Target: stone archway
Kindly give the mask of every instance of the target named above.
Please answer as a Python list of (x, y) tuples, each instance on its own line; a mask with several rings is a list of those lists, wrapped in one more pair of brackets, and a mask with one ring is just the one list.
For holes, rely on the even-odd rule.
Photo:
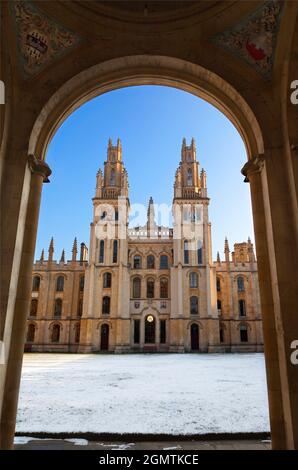
[[(46, 149), (56, 130), (71, 112), (85, 102), (95, 96), (125, 86), (148, 84), (165, 85), (180, 88), (204, 99), (214, 105), (226, 115), (236, 127), (241, 135), (247, 149), (248, 161), (243, 171), (251, 186), (257, 255), (259, 260), (260, 283), (264, 328), (264, 336), (272, 436), (275, 447), (294, 447), (294, 421), (294, 397), (295, 391), (290, 389), (287, 373), (289, 366), (286, 355), (285, 338), (278, 335), (278, 321), (281, 317), (278, 299), (274, 297), (273, 266), (275, 259), (275, 250), (271, 234), (272, 224), (270, 207), (272, 203), (269, 197), (270, 182), (267, 177), (267, 159), (262, 130), (255, 115), (243, 97), (230, 84), (214, 73), (198, 65), (179, 59), (161, 56), (137, 55), (111, 60), (91, 67), (70, 78), (52, 96), (40, 111), (30, 134), (28, 152), (29, 157), (25, 170), (21, 204), (23, 212), (18, 221), (18, 248), (15, 253), (13, 263), (15, 273), (11, 281), (4, 333), (4, 342), (7, 346), (9, 360), (3, 369), (2, 380), (2, 418), (3, 446), (9, 447), (13, 438), (22, 355), (22, 339), (24, 335), (25, 317), (21, 310), (22, 299), (29, 299), (29, 283), (18, 282), (22, 279), (31, 279), (31, 273), (42, 183), (47, 180), (50, 171), (45, 162)], [(10, 389), (16, 390), (14, 396), (10, 401), (10, 406), (6, 407), (7, 394)], [(15, 322), (21, 318), (17, 329)], [(272, 315), (273, 304), (276, 316)], [(285, 414), (292, 419), (285, 420)]]

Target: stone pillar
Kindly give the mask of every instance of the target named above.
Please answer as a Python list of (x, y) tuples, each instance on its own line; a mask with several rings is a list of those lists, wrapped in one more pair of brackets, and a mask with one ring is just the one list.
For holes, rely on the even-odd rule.
[[(24, 209), (27, 214), (20, 214), (20, 218), (25, 216), (23, 239), (20, 242), (21, 259), (17, 286), (14, 305), (12, 306), (8, 298), (8, 303), (4, 331), (4, 344), (5, 362), (1, 367), (0, 385), (1, 395), (0, 449), (9, 449), (13, 447), (19, 390), (24, 346), (26, 330), (26, 322), (29, 309), (32, 279), (32, 267), (33, 263), (37, 230), (42, 184), (44, 182), (49, 182), (48, 177), (51, 173), (50, 167), (43, 161), (39, 160), (32, 155), (29, 154), (24, 185), (26, 184), (26, 178), (30, 178), (30, 186), (27, 205)], [(13, 297), (13, 292), (8, 295)]]
[(277, 305), (277, 299), (274, 299), (272, 287), (273, 283), (272, 272), (272, 268), (270, 265), (270, 257), (275, 257), (274, 248), (270, 244), (268, 239), (271, 235), (268, 233), (271, 229), (268, 219), (271, 215), (270, 207), (266, 203), (266, 193), (267, 179), (264, 156), (258, 156), (244, 165), (242, 172), (245, 176), (245, 181), (249, 181), (251, 188), (251, 194), (257, 257), (263, 327), (265, 359), (267, 379), (272, 445), (272, 449), (284, 449), (292, 447), (287, 441), (286, 432), (287, 434), (283, 403), (284, 397), (284, 393), (288, 393), (289, 384), (287, 379), (281, 376), (281, 368), (285, 367), (285, 356), (279, 349), (278, 342), (283, 342), (285, 339), (280, 328), (277, 324), (276, 311), (280, 306)]

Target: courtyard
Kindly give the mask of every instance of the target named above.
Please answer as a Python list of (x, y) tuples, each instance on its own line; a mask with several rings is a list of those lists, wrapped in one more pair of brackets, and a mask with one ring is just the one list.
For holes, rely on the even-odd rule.
[(113, 355), (47, 354), (29, 353), (24, 356), (16, 431), (20, 434), (31, 433), (61, 433), (162, 434), (185, 435), (193, 434), (269, 432), (269, 421), (264, 358), (263, 354), (145, 354)]

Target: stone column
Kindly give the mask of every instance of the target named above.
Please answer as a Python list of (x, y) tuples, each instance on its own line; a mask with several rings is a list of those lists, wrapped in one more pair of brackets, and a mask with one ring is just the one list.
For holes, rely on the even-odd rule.
[(264, 183), (266, 183), (265, 166), (265, 160), (264, 156), (258, 156), (244, 165), (242, 172), (245, 176), (245, 181), (250, 183), (256, 247), (261, 304), (265, 359), (267, 380), (272, 446), (273, 449), (286, 449), (285, 423), (282, 402), (282, 388), (286, 386), (281, 381), (280, 368), (281, 364), (278, 349), (278, 336), (275, 316), (274, 313), (275, 308), (272, 290), (272, 282), (269, 257), (272, 256), (271, 249), (269, 253), (267, 226), (266, 228), (266, 213), (264, 195)]
[[(29, 309), (32, 279), (32, 267), (33, 263), (37, 230), (42, 184), (44, 182), (49, 182), (48, 177), (51, 173), (49, 166), (43, 161), (39, 160), (32, 155), (29, 155), (24, 184), (29, 183), (30, 185), (27, 206), (24, 206), (25, 215), (20, 213), (20, 218), (25, 217), (23, 239), (19, 241), (21, 246), (15, 248), (21, 250), (21, 259), (17, 287), (13, 306), (8, 299), (8, 304), (4, 330), (4, 342), (5, 362), (1, 367), (0, 385), (1, 395), (0, 449), (9, 449), (13, 447), (19, 390), (24, 346), (26, 330), (26, 322)], [(8, 295), (13, 296), (14, 292)]]

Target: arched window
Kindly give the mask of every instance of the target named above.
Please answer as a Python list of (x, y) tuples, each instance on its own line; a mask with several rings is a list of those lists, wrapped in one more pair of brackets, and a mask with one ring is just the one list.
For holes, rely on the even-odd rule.
[(154, 269), (155, 265), (155, 259), (153, 255), (148, 255), (147, 258), (147, 269)]
[(188, 242), (186, 239), (184, 242), (184, 264), (189, 264), (189, 249)]
[(33, 343), (35, 339), (35, 331), (36, 329), (34, 324), (30, 324), (28, 325), (27, 336), (26, 341), (29, 342)]
[(75, 343), (79, 343), (80, 339), (80, 323), (77, 323), (75, 326)]
[(198, 276), (196, 272), (191, 272), (190, 275), (189, 280), (190, 284), (190, 288), (197, 288), (198, 286)]
[(198, 314), (198, 297), (196, 296), (191, 296), (190, 299), (190, 313), (193, 314)]
[(188, 168), (187, 173), (187, 184), (188, 186), (192, 186), (193, 181), (192, 180), (192, 172), (191, 168)]
[(168, 256), (166, 255), (161, 255), (160, 258), (160, 269), (168, 269)]
[(34, 276), (32, 286), (32, 291), (37, 292), (39, 291), (40, 287), (40, 277), (38, 276)]
[(31, 299), (30, 314), (30, 316), (36, 316), (37, 314), (38, 304), (38, 300), (36, 299)]
[(99, 254), (99, 263), (104, 263), (104, 240), (102, 240), (100, 241)]
[(241, 317), (246, 316), (246, 307), (245, 300), (241, 299), (238, 302), (239, 316)]
[(216, 280), (216, 288), (217, 292), (220, 292), (221, 290), (221, 281), (219, 277), (217, 277)]
[(83, 276), (80, 277), (80, 281), (79, 288), (80, 292), (83, 292), (84, 291), (84, 287), (85, 277)]
[(56, 281), (56, 291), (58, 292), (62, 292), (64, 289), (64, 277), (62, 276), (58, 276), (57, 280)]
[(241, 325), (240, 328), (240, 341), (243, 342), (248, 342), (248, 331), (246, 325)]
[(135, 298), (137, 299), (141, 297), (141, 279), (139, 277), (135, 277), (133, 280), (133, 298)]
[(104, 296), (102, 302), (102, 314), (110, 314), (110, 297), (108, 296)]
[(116, 182), (115, 174), (115, 170), (113, 169), (112, 168), (110, 175), (110, 186), (115, 186)]
[(78, 306), (77, 315), (79, 317), (81, 317), (83, 312), (83, 300), (81, 297), (78, 302)]
[(61, 317), (62, 313), (62, 300), (61, 298), (57, 298), (56, 300), (55, 298), (54, 309), (54, 317)]
[(203, 262), (203, 250), (201, 241), (199, 241), (198, 244), (197, 254), (197, 258), (198, 264), (202, 264)]
[(245, 290), (244, 285), (244, 278), (242, 276), (238, 276), (237, 280), (237, 284), (238, 292), (241, 292)]
[(52, 328), (51, 341), (52, 343), (56, 343), (59, 342), (60, 338), (60, 325), (58, 324), (54, 324)]
[(217, 308), (219, 315), (221, 313), (222, 307), (222, 303), (220, 299), (218, 299), (217, 302)]
[(168, 298), (168, 279), (166, 278), (162, 278), (160, 281), (160, 298)]
[(110, 272), (106, 272), (105, 274), (104, 272), (103, 281), (103, 287), (106, 288), (111, 288), (112, 277)]
[(113, 263), (117, 263), (118, 253), (118, 242), (119, 241), (115, 240), (113, 242), (113, 257), (112, 261)]
[(140, 255), (135, 255), (133, 261), (133, 268), (136, 269), (140, 269), (142, 264), (142, 259)]
[(152, 280), (151, 278), (147, 280), (147, 298), (154, 298), (154, 283), (155, 285), (153, 278)]

